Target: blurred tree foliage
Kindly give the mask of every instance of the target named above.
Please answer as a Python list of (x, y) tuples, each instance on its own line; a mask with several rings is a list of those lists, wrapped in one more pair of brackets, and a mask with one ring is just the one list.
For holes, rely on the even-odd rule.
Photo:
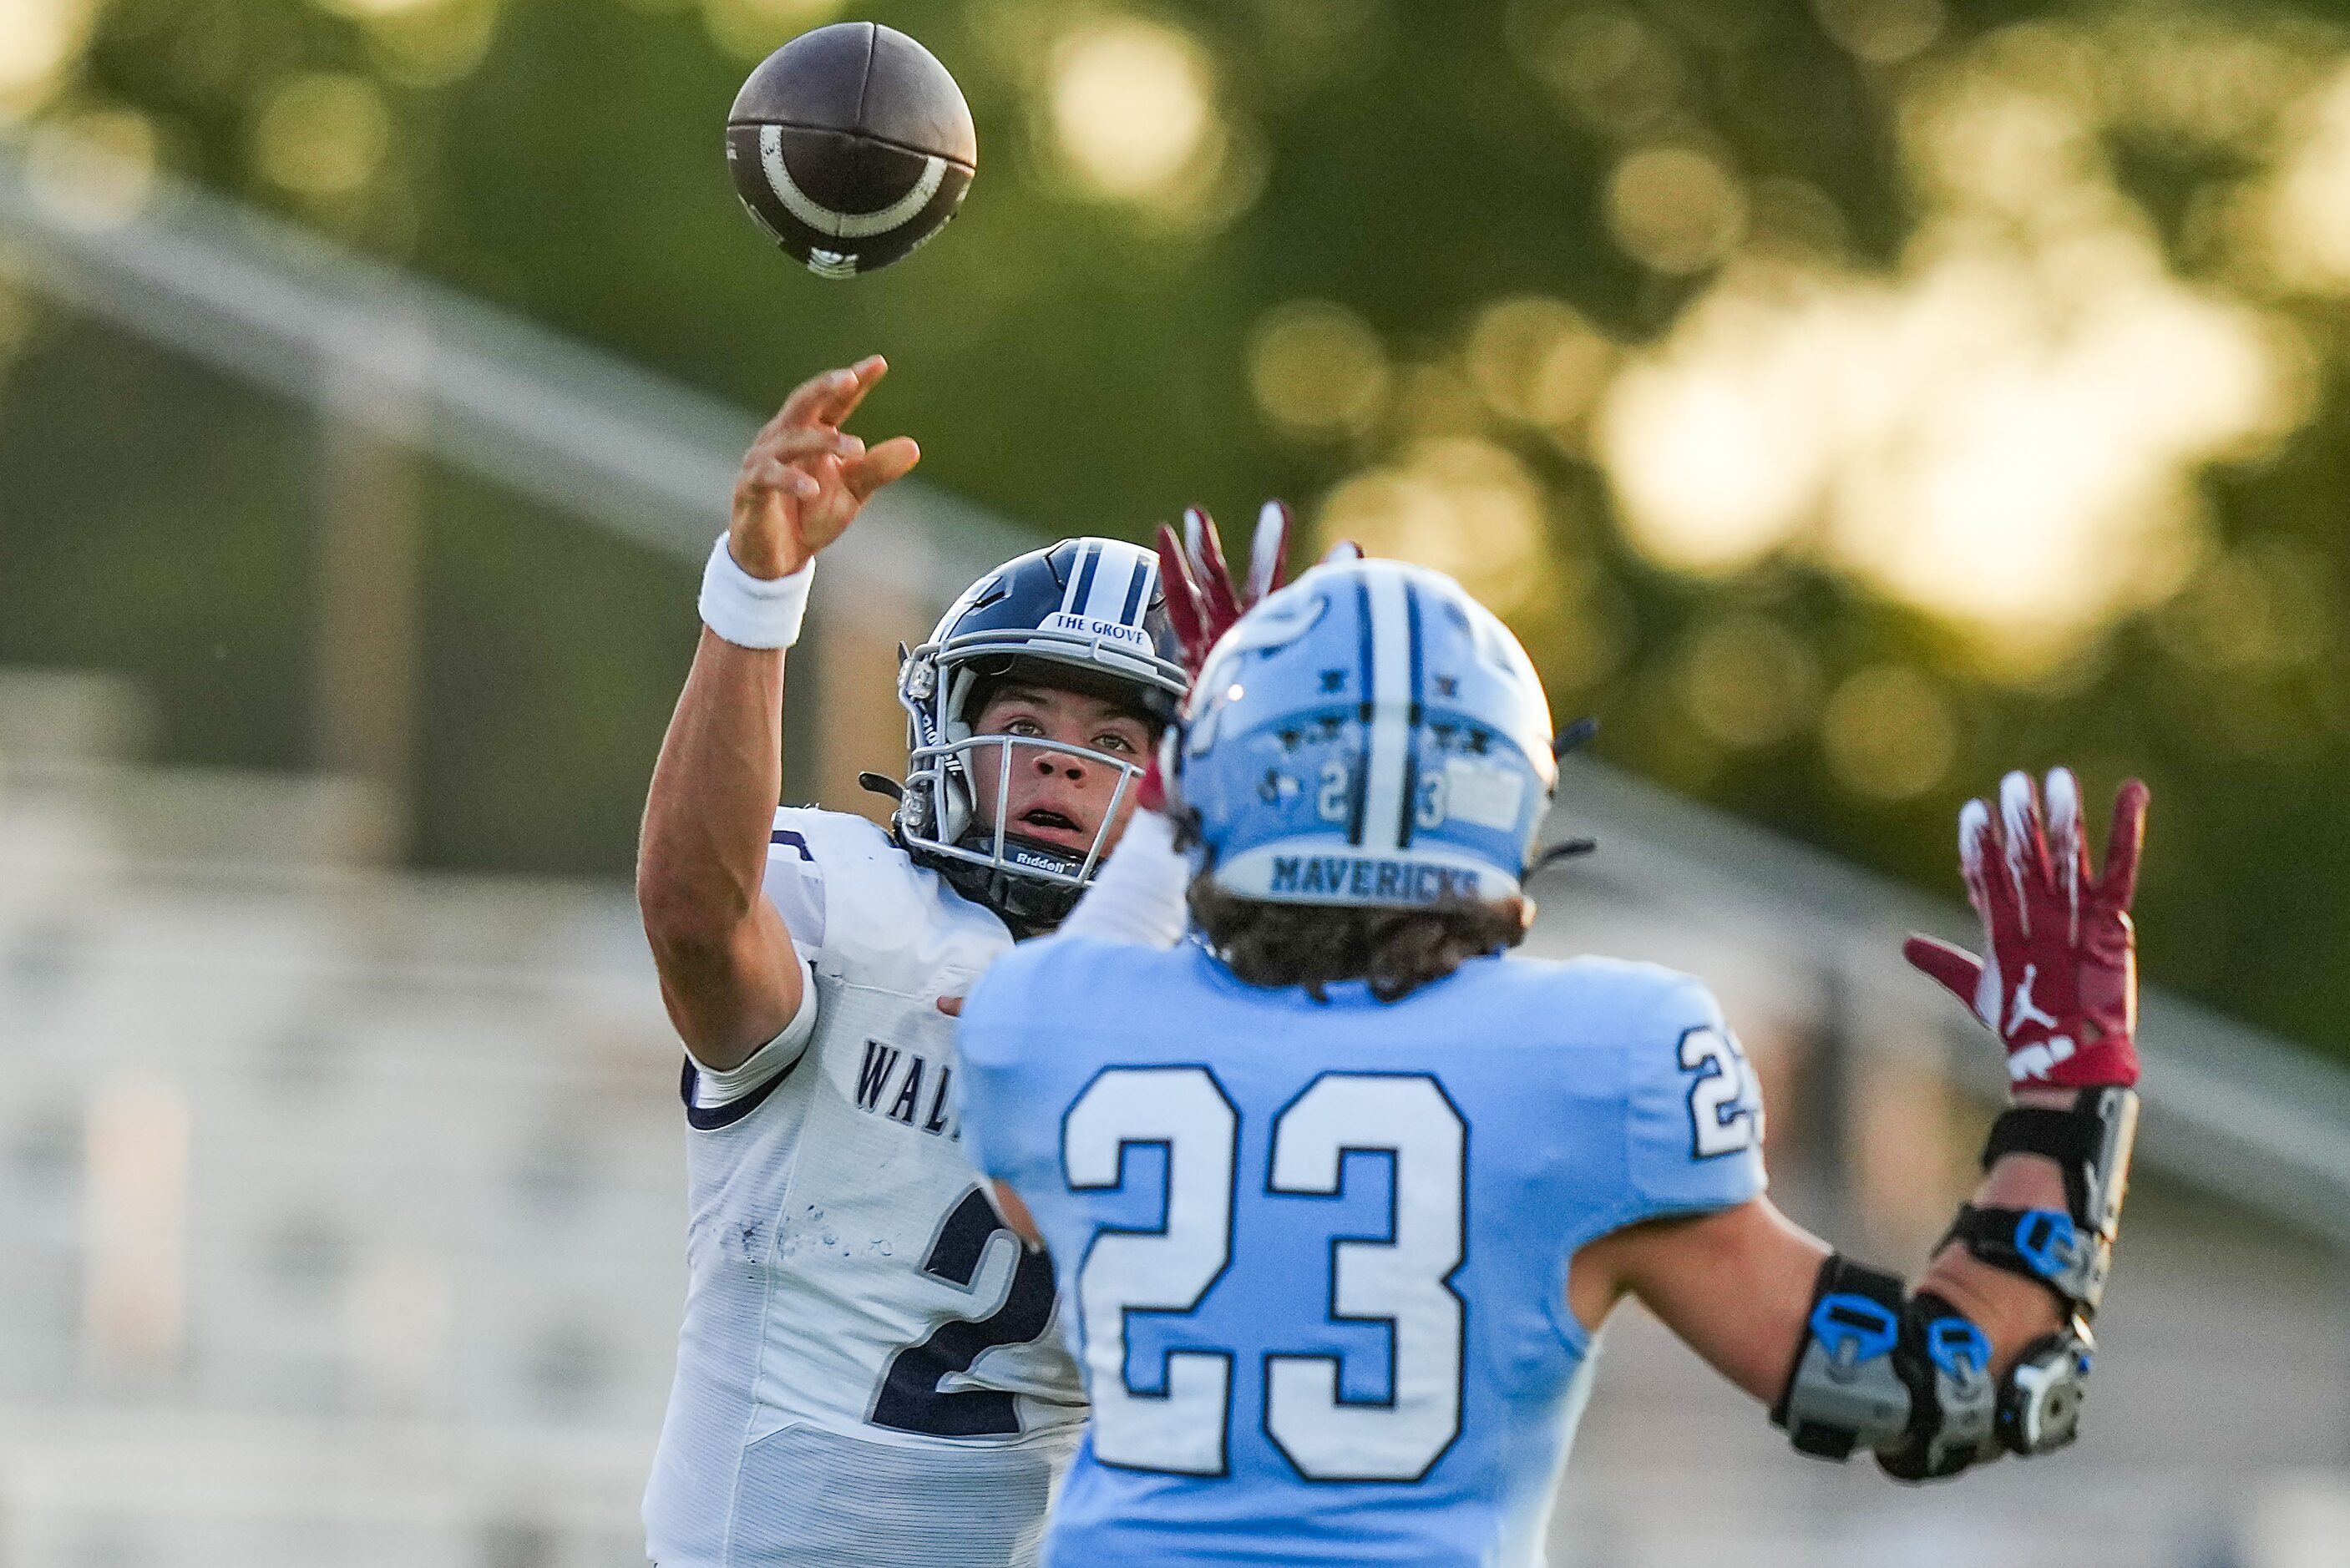
[[(735, 85), (763, 48), (837, 11), (813, 0), (110, 0), (47, 115), (135, 109), (171, 165), (736, 400), (764, 406), (808, 371), (878, 348), (896, 368), (860, 424), (921, 439), (928, 479), (1050, 533), (1142, 530), (1194, 499), (1242, 514), (1263, 493), (1294, 495), (1341, 527), (1432, 472), (1520, 510), (1492, 525), (1526, 563), (1511, 616), (1565, 708), (1602, 715), (1604, 755), (1778, 829), (1949, 891), (1953, 809), (2007, 766), (2077, 763), (2095, 794), (2137, 772), (2157, 786), (2143, 920), (2149, 971), (2251, 1021), (2350, 1054), (2334, 1003), (2350, 969), (2350, 902), (2324, 896), (2350, 872), (2343, 794), (2350, 711), (2340, 617), (2349, 486), (2339, 308), (2324, 290), (2228, 283), (2301, 335), (2305, 402), (2272, 440), (2198, 462), (2192, 567), (2021, 671), (1985, 653), (1984, 640), (1791, 537), (1729, 571), (1680, 570), (1632, 534), (1583, 409), (1543, 422), (1510, 413), (1475, 358), (1483, 325), (1575, 321), (1609, 364), (1667, 341), (1738, 255), (1776, 247), (1841, 280), (1890, 277), (1914, 261), (1928, 195), (1912, 146), (1923, 83), (1994, 53), (2019, 25), (2193, 26), (2191, 38), (2307, 37), (2324, 59), (2326, 8), (2124, 7), (2003, 0), (1195, 0), (1119, 10), (1066, 0), (891, 0), (863, 12), (928, 41), (962, 80), (981, 127), (982, 177), (948, 236), (900, 267), (844, 286), (795, 274), (750, 228), (727, 185), (717, 133)], [(430, 628), (436, 700), (424, 748), (423, 856), (440, 864), (616, 872), (690, 638), (687, 572), (452, 489), (431, 542)], [(240, 467), (233, 526), (154, 509), (236, 452), (139, 452), (172, 476), (120, 499), (98, 494), (70, 537), (0, 525), (0, 659), (131, 662), (172, 692), (182, 755), (294, 763), (301, 524), (266, 453)], [(2210, 194), (2243, 179), (2254, 142), (2108, 109), (2095, 128), (2112, 183), (2182, 279), (2238, 279)], [(164, 371), (125, 357), (121, 387), (48, 386), (36, 339), (0, 421), (0, 472), (27, 474), (88, 404), (169, 397)], [(1135, 179), (1087, 166), (1083, 42), (1109, 37), (1098, 56), (1166, 135), (1125, 150)], [(103, 646), (55, 607), (99, 572), (143, 630)], [(185, 574), (122, 569), (188, 549), (203, 556)], [(1432, 553), (1485, 541), (1468, 524)]]

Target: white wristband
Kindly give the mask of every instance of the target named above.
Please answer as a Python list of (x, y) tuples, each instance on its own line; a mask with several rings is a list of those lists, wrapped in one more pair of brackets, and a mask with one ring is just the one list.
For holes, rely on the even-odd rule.
[(798, 637), (814, 574), (814, 557), (795, 573), (778, 579), (763, 579), (746, 573), (732, 557), (726, 535), (720, 535), (707, 563), (699, 600), (700, 616), (704, 624), (724, 640), (745, 649), (779, 649), (793, 647)]

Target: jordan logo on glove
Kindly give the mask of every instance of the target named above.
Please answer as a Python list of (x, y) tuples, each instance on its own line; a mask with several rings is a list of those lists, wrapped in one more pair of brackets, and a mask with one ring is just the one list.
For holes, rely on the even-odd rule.
[(2022, 981), (2014, 998), (2013, 1011), (2005, 1032), (2012, 1033), (2027, 1022), (2043, 1023), (2051, 1027), (2056, 1026), (2060, 1020), (2036, 1008), (2032, 1000), (2032, 991), (2037, 978), (2037, 964), (2026, 964)]
[(2088, 857), (2077, 779), (2062, 767), (2046, 775), (2045, 808), (2031, 777), (2017, 772), (2002, 779), (1997, 813), (1982, 801), (1970, 801), (1959, 815), (1961, 873), (1984, 929), (1982, 957), (1925, 936), (1912, 936), (1903, 948), (1908, 961), (1949, 990), (2002, 1038), (2013, 1082), (2070, 1087), (2135, 1085), (2139, 1071), (2134, 1039), (2137, 1006), (2135, 934), (2130, 914), (2149, 792), (2137, 780), (2124, 784), (2116, 797), (2102, 877), (2093, 874)]

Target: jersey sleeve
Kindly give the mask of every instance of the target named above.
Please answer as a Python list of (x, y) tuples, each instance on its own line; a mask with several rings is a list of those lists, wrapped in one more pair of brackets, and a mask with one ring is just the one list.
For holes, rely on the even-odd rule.
[(733, 1125), (749, 1115), (798, 1063), (814, 1034), (819, 1010), (816, 988), (812, 978), (806, 983), (796, 1014), (779, 1034), (734, 1068), (723, 1071), (710, 1069), (694, 1058), (690, 1047), (681, 1089), (690, 1126), (707, 1131)]
[(780, 914), (805, 973), (801, 1006), (784, 1030), (735, 1067), (717, 1072), (694, 1058), (689, 1047), (681, 1093), (691, 1124), (704, 1130), (728, 1126), (748, 1115), (798, 1061), (814, 1035), (820, 1010), (812, 968), (827, 935), (826, 880), (815, 846), (826, 836), (819, 812), (785, 806), (774, 815), (762, 890)]
[(1767, 1187), (1762, 1154), (1763, 1110), (1755, 1074), (1711, 992), (1695, 980), (1676, 976), (1632, 1041), (1626, 1098), (1627, 1164), (1630, 1185), (1643, 1220), (1734, 1207), (1761, 1194)]
[(1057, 1126), (1042, 1126), (1050, 1099), (1049, 1064), (1039, 1060), (1035, 1045), (1052, 1037), (1049, 1020), (1037, 1016), (1027, 1002), (1036, 991), (1032, 975), (1049, 950), (1041, 943), (1009, 953), (991, 966), (966, 997), (956, 1032), (958, 1064), (954, 1082), (960, 1099), (960, 1124), (965, 1150), (982, 1173), (1016, 1187), (1055, 1175)]

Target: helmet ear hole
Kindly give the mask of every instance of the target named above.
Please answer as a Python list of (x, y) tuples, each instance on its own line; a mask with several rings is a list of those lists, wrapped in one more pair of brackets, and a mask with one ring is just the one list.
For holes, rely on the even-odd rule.
[(949, 756), (941, 761), (938, 790), (941, 816), (939, 831), (940, 837), (949, 844), (960, 842), (970, 826), (973, 814), (972, 792), (960, 757)]
[(942, 707), (941, 738), (951, 745), (969, 739), (972, 732), (972, 716), (967, 711), (979, 683), (978, 673), (967, 666), (955, 670), (950, 677), (946, 698)]
[[(959, 842), (970, 826), (973, 815), (973, 793), (965, 761), (960, 753), (950, 752), (939, 760), (940, 837), (950, 844)], [(967, 665), (951, 672), (941, 707), (941, 738), (951, 746), (969, 740), (972, 728), (967, 708), (980, 681), (977, 673)]]

